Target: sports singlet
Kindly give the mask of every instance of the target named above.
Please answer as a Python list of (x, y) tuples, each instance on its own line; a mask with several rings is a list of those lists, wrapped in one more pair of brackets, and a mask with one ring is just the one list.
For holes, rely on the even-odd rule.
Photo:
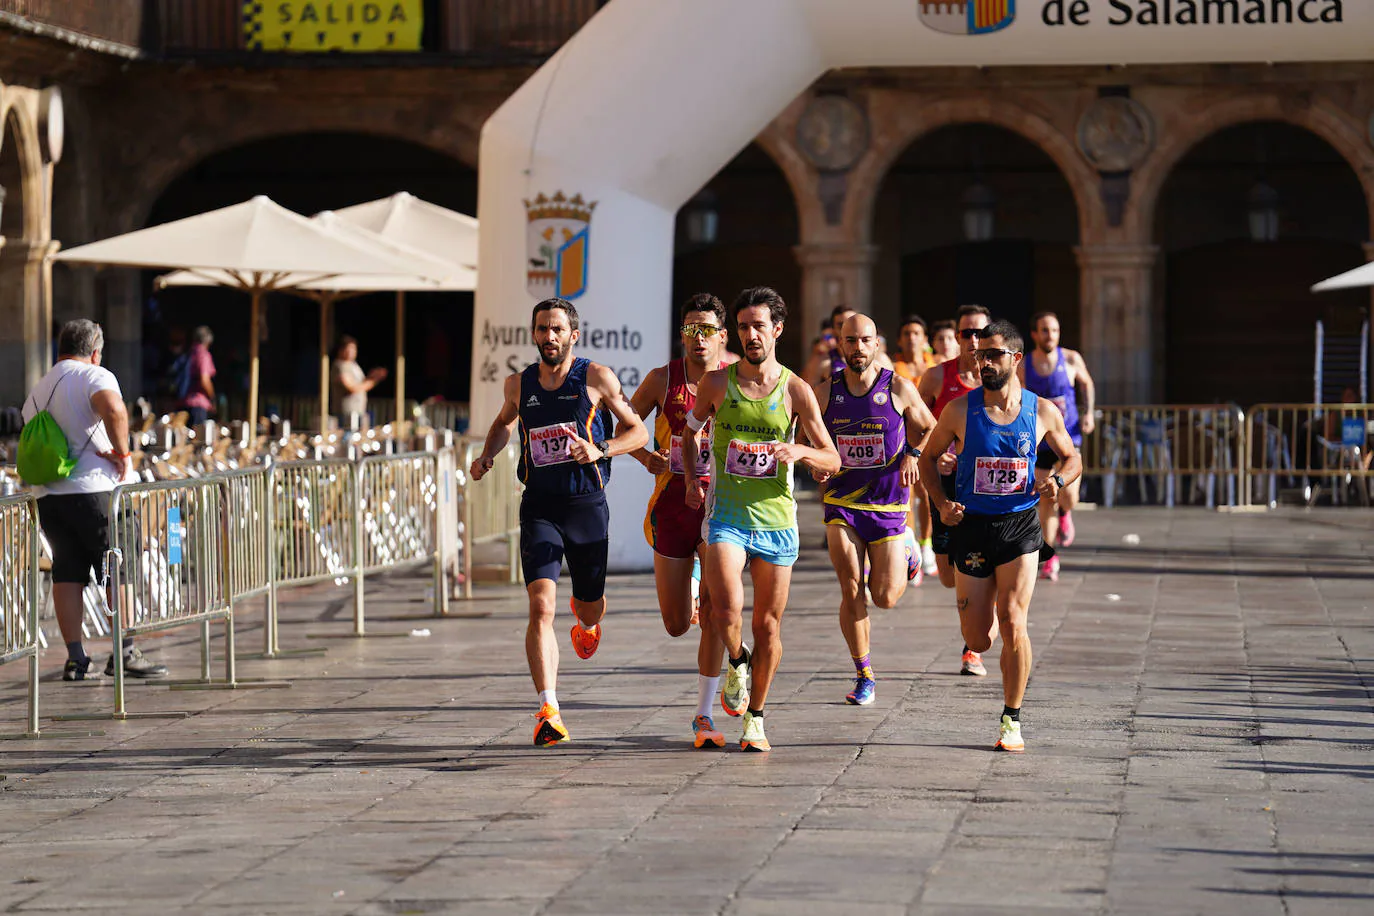
[(1025, 388), (1050, 401), (1060, 410), (1073, 443), (1077, 446), (1082, 444), (1082, 433), (1074, 385), (1070, 382), (1063, 347), (1056, 347), (1056, 366), (1046, 375), (1040, 375), (1036, 369), (1033, 353), (1024, 360)]
[(521, 372), (519, 419), (521, 446), (519, 474), (526, 487), (526, 495), (571, 496), (591, 494), (603, 490), (610, 475), (610, 458), (585, 465), (578, 464), (570, 452), (572, 432), (591, 443), (608, 437), (602, 413), (593, 409), (587, 390), (586, 375), (590, 361), (585, 358), (576, 358), (562, 386), (554, 391), (546, 391), (539, 382), (539, 363), (532, 364)]
[(933, 411), (934, 418), (938, 420), (945, 407), (954, 400), (976, 389), (979, 385), (969, 386), (965, 385), (960, 377), (959, 366), (959, 358), (941, 363), (941, 385)]
[(784, 530), (796, 527), (796, 508), (792, 488), (792, 468), (778, 463), (774, 455), (774, 444), (790, 440), (791, 424), (784, 397), (785, 387), (792, 373), (783, 366), (777, 386), (762, 399), (755, 400), (744, 397), (737, 385), (737, 363), (727, 368), (727, 391), (713, 422), (711, 487), (708, 499), (708, 513), (712, 520), (749, 530)]
[(981, 387), (967, 395), (966, 428), (956, 476), (956, 496), (970, 514), (1001, 515), (1023, 511), (1036, 505), (1039, 497), (1034, 490), (1034, 468), (1038, 432), (1037, 423), (1038, 395), (1023, 389), (1020, 411), (1011, 423), (1004, 425), (997, 424), (988, 419), (985, 407), (985, 392)]
[(900, 469), (906, 443), (905, 425), (893, 402), (891, 387), (893, 371), (882, 369), (870, 390), (857, 396), (848, 389), (843, 370), (833, 374), (824, 419), (841, 457), (841, 471), (825, 485), (824, 503), (859, 511), (906, 512), (910, 501), (909, 488), (900, 485)]
[[(657, 415), (654, 431), (654, 449), (669, 449), (669, 470), (656, 476), (654, 492), (649, 503), (652, 508), (660, 498), (685, 502), (684, 432), (686, 420), (694, 407), (696, 394), (688, 385), (685, 360), (677, 359), (667, 364), (668, 378), (664, 398)], [(709, 420), (699, 435), (697, 474), (699, 478), (709, 478), (711, 469), (710, 434), (711, 424)]]

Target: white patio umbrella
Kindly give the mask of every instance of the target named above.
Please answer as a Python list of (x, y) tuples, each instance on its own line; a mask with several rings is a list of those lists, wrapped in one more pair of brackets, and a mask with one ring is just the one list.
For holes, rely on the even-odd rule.
[(1345, 272), (1318, 283), (1311, 287), (1312, 292), (1322, 292), (1353, 288), (1374, 286), (1374, 262), (1372, 262)]
[(70, 249), (56, 255), (56, 261), (153, 269), (178, 268), (201, 277), (206, 283), (241, 289), (251, 296), (250, 345), (249, 422), (256, 431), (259, 369), (259, 332), (262, 294), (346, 274), (424, 276), (434, 266), (371, 244), (290, 211), (261, 195), (246, 202)]
[[(417, 248), (379, 236), (365, 228), (341, 219), (337, 213), (325, 211), (311, 218), (331, 233), (406, 259), (421, 273), (399, 274), (342, 274), (326, 277), (304, 276), (287, 278), (292, 282), (281, 290), (317, 302), (320, 307), (320, 373), (319, 418), (321, 432), (328, 428), (330, 359), (328, 346), (332, 307), (338, 301), (373, 292), (397, 291), (400, 296), (405, 291), (472, 291), (477, 283), (475, 269), (444, 260)], [(158, 287), (226, 285), (222, 272), (182, 270), (157, 278)], [(404, 392), (403, 310), (397, 318), (397, 421), (403, 416)], [(403, 300), (397, 307), (403, 309)]]
[[(336, 210), (337, 216), (394, 242), (427, 252), (448, 261), (476, 269), (478, 249), (478, 222), (476, 218), (420, 199), (407, 192), (400, 192), (392, 196)], [(402, 414), (404, 401), (404, 373), (405, 289), (397, 287), (396, 292), (396, 355), (397, 375), (395, 391), (397, 418)], [(475, 285), (461, 290), (475, 289)]]

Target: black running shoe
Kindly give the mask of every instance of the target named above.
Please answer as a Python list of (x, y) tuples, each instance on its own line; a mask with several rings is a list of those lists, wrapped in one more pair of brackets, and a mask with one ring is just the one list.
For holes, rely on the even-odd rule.
[(78, 681), (99, 679), (101, 673), (95, 666), (93, 658), (88, 657), (83, 661), (68, 659), (65, 664), (62, 677), (62, 681)]
[[(139, 648), (135, 646), (126, 651), (124, 655), (123, 666), (125, 676), (134, 678), (147, 679), (154, 679), (166, 677), (169, 673), (167, 667), (153, 662), (145, 657)], [(112, 655), (105, 669), (106, 676), (114, 676), (114, 658)]]

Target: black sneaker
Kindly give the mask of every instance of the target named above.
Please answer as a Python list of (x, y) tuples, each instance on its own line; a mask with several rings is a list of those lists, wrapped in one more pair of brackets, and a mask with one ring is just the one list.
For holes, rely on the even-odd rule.
[[(125, 652), (123, 662), (123, 668), (125, 676), (134, 678), (151, 679), (166, 677), (168, 673), (167, 667), (153, 662), (147, 658), (136, 645)], [(114, 676), (114, 656), (111, 656), (105, 669), (106, 676)]]
[(88, 657), (83, 661), (68, 659), (65, 664), (62, 677), (62, 681), (73, 681), (94, 680), (99, 678), (101, 673), (95, 666), (93, 658)]

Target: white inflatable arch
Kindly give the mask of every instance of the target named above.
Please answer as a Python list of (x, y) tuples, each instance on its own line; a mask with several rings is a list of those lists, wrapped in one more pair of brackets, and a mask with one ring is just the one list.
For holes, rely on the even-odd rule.
[[(578, 352), (616, 369), (628, 391), (669, 355), (674, 220), (677, 210), (799, 94), (828, 69), (855, 66), (1092, 65), (1345, 60), (1366, 59), (1374, 45), (1374, 2), (1357, 0), (614, 0), (505, 102), (483, 127), (479, 165), (480, 283), (476, 299), (471, 400), (472, 432), (483, 434), (499, 406), (503, 379), (536, 358), (529, 336), (530, 309), (539, 299), (561, 294), (577, 303), (583, 326)], [(611, 485), (613, 569), (648, 569), (652, 559), (639, 527), (651, 489), (649, 476), (631, 459), (619, 458)]]

